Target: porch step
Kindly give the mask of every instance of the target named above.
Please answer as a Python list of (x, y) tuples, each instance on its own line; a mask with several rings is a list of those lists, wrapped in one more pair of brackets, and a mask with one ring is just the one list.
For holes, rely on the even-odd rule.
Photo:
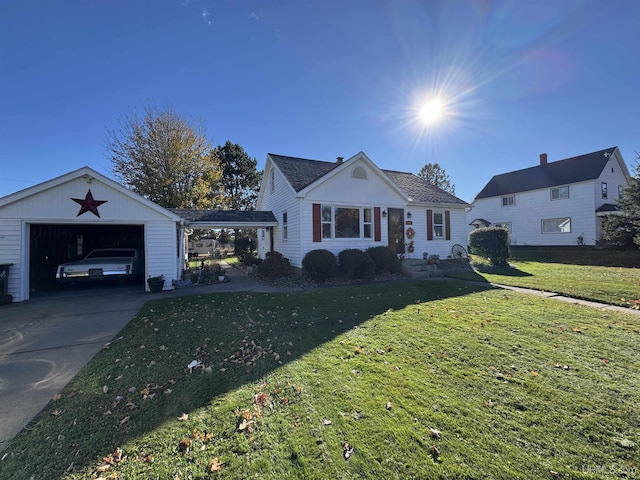
[(405, 259), (402, 263), (402, 270), (404, 274), (412, 278), (427, 278), (440, 277), (444, 276), (443, 271), (438, 269), (436, 264), (430, 265), (427, 261), (419, 259)]

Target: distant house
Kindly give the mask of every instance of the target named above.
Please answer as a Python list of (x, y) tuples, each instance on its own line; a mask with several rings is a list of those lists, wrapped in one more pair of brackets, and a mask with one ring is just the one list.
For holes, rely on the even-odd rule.
[(592, 245), (602, 237), (602, 220), (605, 216), (617, 213), (616, 202), (631, 176), (618, 148), (613, 147), (607, 149), (553, 162), (547, 162), (547, 154), (540, 154), (540, 165), (494, 176), (477, 195), (472, 203), (472, 207), (467, 213), (467, 222), (472, 229), (484, 226), (503, 226), (509, 231), (512, 245), (570, 246), (580, 243)]
[(342, 250), (353, 248), (364, 250), (374, 246), (388, 246), (398, 254), (411, 258), (422, 258), (423, 254), (436, 254), (443, 258), (449, 257), (453, 244), (466, 245), (467, 236), (465, 211), (469, 205), (462, 200), (434, 186), (420, 177), (410, 173), (380, 169), (362, 151), (346, 161), (339, 157), (336, 162), (319, 161), (272, 154), (268, 154), (257, 203), (257, 210), (272, 211), (278, 223), (276, 227), (258, 230), (258, 248), (261, 259), (271, 250), (278, 251), (288, 258), (294, 267), (301, 267), (303, 257), (309, 250), (326, 249), (337, 255)]

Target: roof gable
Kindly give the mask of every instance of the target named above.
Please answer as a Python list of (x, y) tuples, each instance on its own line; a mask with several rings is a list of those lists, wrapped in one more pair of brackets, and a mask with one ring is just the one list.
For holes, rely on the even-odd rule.
[(375, 169), (390, 187), (406, 198), (407, 201), (415, 203), (440, 203), (469, 205), (464, 201), (435, 186), (413, 173), (379, 169), (364, 153), (360, 152), (346, 161), (330, 162), (290, 157), (272, 154), (268, 155), (290, 184), (294, 190), (298, 193), (317, 182), (322, 181), (356, 159), (365, 160), (371, 168)]
[(616, 146), (606, 149), (549, 163), (494, 176), (476, 196), (476, 199), (486, 198), (552, 187), (559, 185), (565, 185), (597, 179), (602, 172), (610, 158), (618, 148)]
[(84, 178), (88, 184), (97, 181), (111, 188), (152, 210), (174, 221), (178, 221), (181, 219), (170, 211), (132, 191), (115, 181), (97, 172), (89, 167), (86, 166), (28, 188), (19, 191), (4, 197), (0, 198), (0, 207), (10, 205), (76, 180), (80, 178)]

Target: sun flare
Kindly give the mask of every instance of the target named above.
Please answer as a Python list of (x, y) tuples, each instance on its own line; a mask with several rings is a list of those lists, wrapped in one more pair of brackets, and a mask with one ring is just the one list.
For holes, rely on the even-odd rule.
[(423, 104), (419, 111), (419, 116), (425, 124), (432, 124), (436, 123), (441, 120), (444, 114), (445, 106), (443, 102), (440, 99), (436, 98), (430, 100)]

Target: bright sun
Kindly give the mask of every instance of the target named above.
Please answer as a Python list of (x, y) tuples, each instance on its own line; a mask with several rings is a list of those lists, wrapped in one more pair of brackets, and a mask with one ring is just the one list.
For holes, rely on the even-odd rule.
[(430, 100), (423, 104), (419, 111), (419, 115), (422, 120), (425, 124), (433, 124), (439, 121), (442, 117), (444, 113), (444, 108), (445, 106), (441, 100), (436, 98)]

